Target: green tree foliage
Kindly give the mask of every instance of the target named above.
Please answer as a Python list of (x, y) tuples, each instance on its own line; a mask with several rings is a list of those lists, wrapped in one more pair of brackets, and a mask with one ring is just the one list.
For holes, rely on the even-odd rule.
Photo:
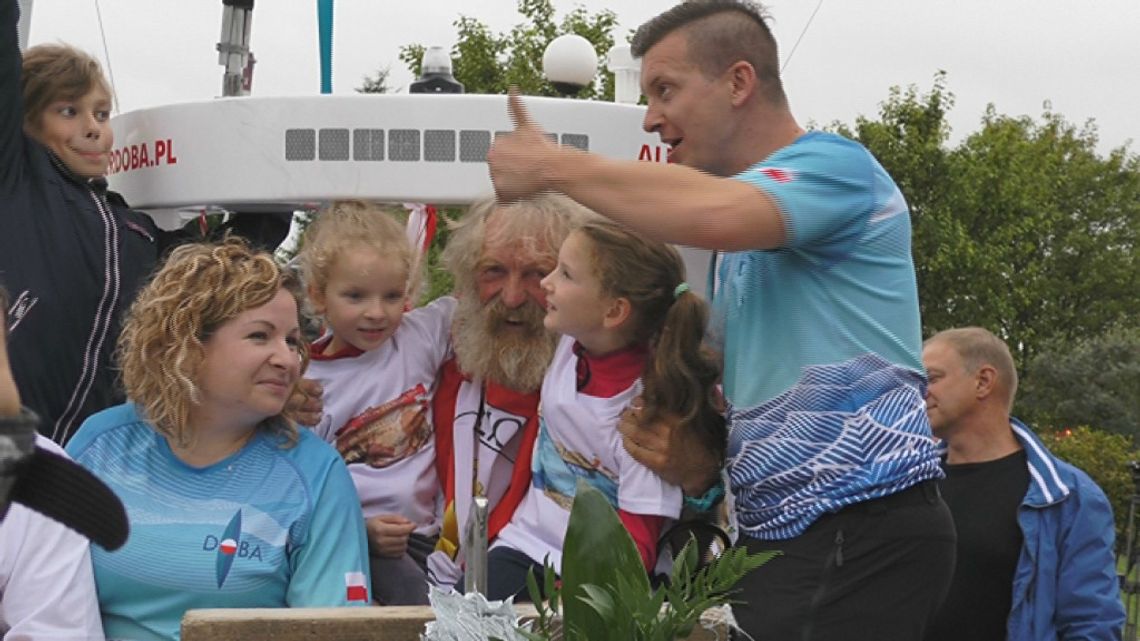
[(1136, 488), (1132, 478), (1129, 462), (1140, 458), (1140, 453), (1135, 450), (1127, 437), (1085, 427), (1074, 427), (1040, 434), (1044, 444), (1058, 457), (1085, 471), (1101, 488), (1108, 497), (1114, 513), (1118, 551), (1124, 546), (1131, 498)]
[(950, 131), (946, 118), (955, 98), (946, 88), (946, 74), (938, 73), (929, 92), (893, 89), (875, 119), (859, 117), (852, 128), (837, 124), (835, 129), (864, 143), (895, 178), (911, 206), (914, 229), (914, 250), (924, 335), (954, 326), (977, 325), (989, 328), (1008, 342), (1022, 370), (1038, 350), (1049, 344), (1066, 344), (1080, 337), (1098, 335), (1117, 325), (1135, 327), (1140, 314), (1140, 263), (1137, 242), (1140, 231), (1140, 158), (1122, 146), (1103, 158), (1096, 152), (1097, 136), (1092, 122), (1078, 128), (1047, 108), (1040, 118), (999, 116), (991, 105), (982, 118), (980, 129), (952, 148), (946, 144)]
[(365, 76), (362, 80), (362, 86), (355, 88), (356, 93), (371, 94), (384, 94), (389, 93), (388, 81), (390, 73), (390, 67), (383, 67), (378, 69), (374, 75), (370, 76)]
[(1140, 432), (1140, 324), (1140, 263), (1136, 249), (1140, 228), (1140, 159), (1125, 146), (1102, 156), (1096, 152), (1096, 127), (1090, 122), (1078, 128), (1047, 108), (1039, 118), (1005, 116), (988, 107), (977, 130), (952, 147), (947, 116), (955, 101), (943, 73), (938, 73), (929, 91), (892, 89), (875, 119), (859, 117), (852, 128), (838, 123), (833, 128), (867, 146), (899, 184), (912, 210), (914, 255), (925, 336), (950, 327), (977, 325), (992, 330), (1009, 344), (1024, 378), (1016, 413), (1039, 427), (1072, 428), (1044, 436), (1049, 448), (1090, 474), (1111, 498), (1121, 535), (1133, 489), (1126, 462), (1137, 457), (1129, 438)]
[(1078, 425), (1092, 425), (1110, 432), (1127, 436), (1137, 443), (1140, 436), (1140, 327), (1114, 329), (1104, 334), (1075, 341), (1060, 342), (1041, 351), (1031, 361), (1019, 393), (1018, 408), (1021, 416), (1037, 425), (1059, 428)]
[(1040, 121), (996, 115), (991, 106), (984, 115), (982, 130), (970, 136), (956, 152), (956, 216), (977, 245), (976, 269), (990, 277), (972, 288), (977, 302), (971, 313), (991, 316), (990, 325), (1000, 328), (1021, 357), (1022, 366), (1030, 361), (1036, 348), (1052, 340), (1069, 343), (1081, 337), (1098, 335), (1120, 322), (1134, 322), (1140, 309), (1140, 265), (1137, 242), (1140, 231), (1140, 160), (1120, 148), (1105, 159), (1095, 153), (1097, 138), (1091, 123), (1078, 130), (1056, 113), (1046, 112)]
[[(612, 31), (617, 24), (616, 14), (608, 9), (591, 15), (582, 7), (577, 7), (558, 20), (551, 0), (519, 0), (518, 11), (525, 19), (505, 34), (493, 32), (490, 27), (476, 18), (461, 15), (454, 23), (457, 31), (456, 43), (451, 50), (453, 76), (465, 86), (466, 93), (503, 94), (514, 84), (524, 95), (555, 96), (560, 95), (542, 75), (541, 62), (546, 46), (560, 34), (577, 34), (591, 42), (599, 56), (598, 79), (578, 94), (579, 98), (613, 100), (613, 75), (605, 72), (604, 57), (614, 43)], [(401, 46), (399, 57), (416, 76), (420, 76), (422, 56), (426, 46), (417, 43)]]

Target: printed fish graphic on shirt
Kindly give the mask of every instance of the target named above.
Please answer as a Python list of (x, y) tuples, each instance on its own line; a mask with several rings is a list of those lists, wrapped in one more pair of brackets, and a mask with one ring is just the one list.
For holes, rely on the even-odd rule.
[(232, 566), (237, 549), (241, 530), (241, 511), (238, 510), (225, 529), (218, 547), (215, 569), (218, 587), (221, 588)]

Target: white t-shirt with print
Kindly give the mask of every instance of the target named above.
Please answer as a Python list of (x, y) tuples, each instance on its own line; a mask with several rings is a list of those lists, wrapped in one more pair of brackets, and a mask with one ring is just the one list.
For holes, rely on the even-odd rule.
[(580, 393), (577, 387), (577, 357), (573, 352), (574, 338), (563, 336), (544, 380), (541, 394), (540, 433), (534, 450), (532, 485), (525, 498), (492, 547), (507, 546), (523, 552), (539, 564), (547, 557), (557, 572), (561, 572), (561, 555), (577, 479), (584, 479), (605, 494), (615, 508), (631, 513), (678, 518), (682, 504), (682, 494), (679, 487), (669, 484), (632, 458), (624, 448), (617, 426), (621, 413), (641, 390), (640, 380), (613, 397), (603, 398)]
[(418, 534), (433, 535), (438, 531), (440, 490), (436, 469), (430, 403), (439, 367), (449, 354), (449, 332), (456, 299), (445, 297), (405, 314), (393, 337), (376, 349), (353, 356), (312, 361), (305, 377), (317, 380), (323, 387), (324, 416), (314, 429), (319, 436), (335, 446), (345, 460), (356, 487), (365, 519), (382, 514), (399, 514), (416, 523)]

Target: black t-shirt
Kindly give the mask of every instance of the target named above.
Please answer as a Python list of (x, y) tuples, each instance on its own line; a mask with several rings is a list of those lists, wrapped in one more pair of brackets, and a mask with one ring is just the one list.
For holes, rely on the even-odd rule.
[(957, 565), (949, 592), (926, 637), (927, 641), (968, 639), (978, 641), (1006, 639), (1007, 623), (1012, 601), (1012, 581), (1022, 546), (1022, 534), (1017, 522), (1017, 511), (1028, 489), (1029, 477), (1025, 451), (1020, 451), (990, 462), (953, 465), (942, 464), (946, 477), (941, 486), (944, 499), (952, 513), (957, 530)]

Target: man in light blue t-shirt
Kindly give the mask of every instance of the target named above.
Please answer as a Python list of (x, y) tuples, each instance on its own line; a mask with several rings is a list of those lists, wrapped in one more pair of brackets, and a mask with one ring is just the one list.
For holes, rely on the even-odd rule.
[[(744, 603), (734, 610), (743, 629), (757, 638), (920, 639), (946, 592), (954, 567), (954, 532), (950, 514), (938, 494), (939, 460), (925, 412), (920, 325), (907, 202), (891, 178), (863, 146), (833, 134), (803, 131), (792, 115), (779, 78), (777, 48), (760, 8), (739, 0), (694, 0), (676, 6), (641, 26), (633, 41), (634, 55), (642, 59), (642, 90), (648, 101), (644, 127), (672, 147), (671, 164), (619, 161), (549, 143), (515, 96), (510, 101), (516, 132), (497, 139), (487, 159), (499, 199), (509, 201), (547, 190), (561, 191), (590, 208), (659, 240), (720, 250), (714, 285), (712, 336), (724, 354), (724, 387), (730, 431), (726, 465), (742, 544), (752, 550), (780, 550), (782, 555), (744, 579)], [(716, 482), (721, 468), (682, 428), (656, 424), (628, 428), (626, 446), (635, 457), (696, 497)]]

